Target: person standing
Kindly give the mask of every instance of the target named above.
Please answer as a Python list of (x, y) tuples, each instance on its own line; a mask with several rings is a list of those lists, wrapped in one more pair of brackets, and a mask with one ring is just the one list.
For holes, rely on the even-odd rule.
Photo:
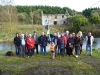
[(64, 56), (66, 43), (66, 38), (62, 32), (60, 39), (59, 37), (59, 41), (60, 51), (60, 55), (63, 56)]
[[(57, 42), (57, 51), (59, 55), (60, 53), (60, 49), (59, 42)], [(58, 40), (59, 41), (60, 36), (61, 36), (59, 32), (57, 32)]]
[(73, 31), (72, 35), (73, 43), (72, 42), (73, 47), (72, 54), (73, 56), (75, 52), (74, 41), (75, 37), (75, 33)]
[(20, 57), (25, 57), (25, 46), (26, 42), (25, 41), (24, 34), (21, 35), (21, 39), (20, 52)]
[[(27, 39), (29, 35), (28, 36), (28, 32), (25, 32), (24, 37), (26, 42), (26, 38)], [(28, 54), (28, 50), (26, 44), (25, 47), (25, 54)]]
[(74, 39), (75, 52), (76, 55), (74, 56), (78, 57), (79, 53), (80, 41), (80, 39), (78, 34), (77, 33)]
[(78, 32), (78, 33), (80, 40), (80, 50), (79, 52), (81, 55), (82, 51), (83, 42), (84, 40), (83, 35), (81, 31)]
[(31, 34), (28, 35), (30, 36), (26, 39), (26, 43), (28, 50), (28, 57), (33, 55), (34, 54), (34, 50), (35, 40), (33, 39)]
[(55, 44), (52, 42), (51, 41), (50, 48), (52, 60), (53, 59), (55, 58)]
[(34, 37), (35, 43), (35, 47), (37, 55), (38, 53), (38, 36), (35, 30), (34, 33), (32, 36), (33, 39)]
[(68, 54), (69, 42), (69, 31), (67, 30), (65, 34), (66, 40), (66, 48), (65, 46), (66, 50), (66, 56)]
[(14, 37), (14, 43), (16, 51), (16, 55), (19, 55), (20, 45), (21, 42), (20, 37), (18, 33), (16, 33), (16, 37)]
[(90, 31), (86, 37), (86, 56), (88, 53), (88, 48), (90, 48), (90, 56), (92, 56), (92, 47), (94, 39), (94, 38), (91, 34), (91, 33)]
[(57, 55), (57, 51), (56, 50), (57, 50), (58, 38), (57, 33), (54, 33), (52, 40), (52, 41), (55, 45), (55, 56)]
[[(39, 46), (40, 45), (41, 54), (46, 55), (46, 51), (47, 41), (47, 37), (43, 31), (42, 34), (39, 38), (38, 41)], [(43, 52), (43, 50), (44, 50), (44, 51)]]
[(72, 55), (72, 51), (74, 47), (73, 43), (74, 45), (74, 40), (72, 35), (71, 33), (68, 40), (69, 40), (68, 46), (69, 45), (67, 52), (67, 55), (70, 55), (68, 56)]

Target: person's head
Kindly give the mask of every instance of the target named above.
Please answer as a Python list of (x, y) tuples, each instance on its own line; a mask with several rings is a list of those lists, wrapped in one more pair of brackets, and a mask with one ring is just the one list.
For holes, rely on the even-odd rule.
[(54, 45), (54, 42), (51, 42), (51, 45)]
[(57, 33), (55, 31), (54, 36), (57, 36)]
[(79, 34), (76, 34), (76, 37), (79, 37)]
[(45, 33), (43, 31), (42, 33), (43, 37)]
[(70, 34), (70, 38), (72, 38), (72, 34)]
[(36, 35), (36, 31), (32, 32), (35, 34), (33, 35)]
[(78, 35), (81, 37), (83, 35), (81, 30), (80, 32), (79, 30)]
[(75, 33), (72, 33), (72, 37), (75, 37)]
[(64, 35), (64, 33), (62, 33), (61, 36), (62, 38)]
[(33, 37), (31, 36), (33, 35), (29, 34), (29, 38)]
[(66, 34), (67, 35), (69, 35), (69, 31), (67, 29)]
[(24, 34), (21, 34), (21, 37), (24, 38)]
[(88, 32), (88, 36), (91, 36), (91, 32)]
[(16, 37), (20, 36), (19, 35), (19, 33), (16, 33)]

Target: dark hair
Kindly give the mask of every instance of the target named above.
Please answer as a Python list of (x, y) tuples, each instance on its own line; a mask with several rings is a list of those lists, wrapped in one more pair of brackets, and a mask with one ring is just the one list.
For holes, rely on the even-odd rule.
[(36, 31), (33, 32), (36, 33)]
[(16, 36), (18, 34), (19, 36), (19, 33), (16, 33)]

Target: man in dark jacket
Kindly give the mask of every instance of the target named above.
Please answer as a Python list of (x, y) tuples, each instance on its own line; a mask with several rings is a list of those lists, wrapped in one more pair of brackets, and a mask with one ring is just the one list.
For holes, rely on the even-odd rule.
[(19, 53), (21, 41), (20, 37), (18, 33), (16, 33), (16, 37), (14, 39), (14, 43), (16, 51), (16, 55), (19, 55)]
[(52, 41), (55, 45), (55, 57), (57, 53), (56, 52), (58, 51), (56, 51), (58, 43), (58, 37), (56, 31), (53, 36)]
[[(38, 42), (40, 46), (41, 51), (41, 55), (42, 54), (46, 55), (46, 51), (47, 41), (47, 37), (44, 33), (44, 32), (41, 33), (43, 34), (39, 37)], [(43, 50), (44, 48), (44, 52)]]

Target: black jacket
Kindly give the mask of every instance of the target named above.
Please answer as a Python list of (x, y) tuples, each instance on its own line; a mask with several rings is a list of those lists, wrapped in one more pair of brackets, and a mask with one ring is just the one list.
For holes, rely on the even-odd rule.
[(14, 40), (14, 44), (19, 47), (21, 45), (21, 41), (20, 37), (15, 37)]
[(38, 39), (38, 43), (42, 45), (40, 46), (47, 46), (47, 36), (45, 35), (43, 36), (42, 34)]

